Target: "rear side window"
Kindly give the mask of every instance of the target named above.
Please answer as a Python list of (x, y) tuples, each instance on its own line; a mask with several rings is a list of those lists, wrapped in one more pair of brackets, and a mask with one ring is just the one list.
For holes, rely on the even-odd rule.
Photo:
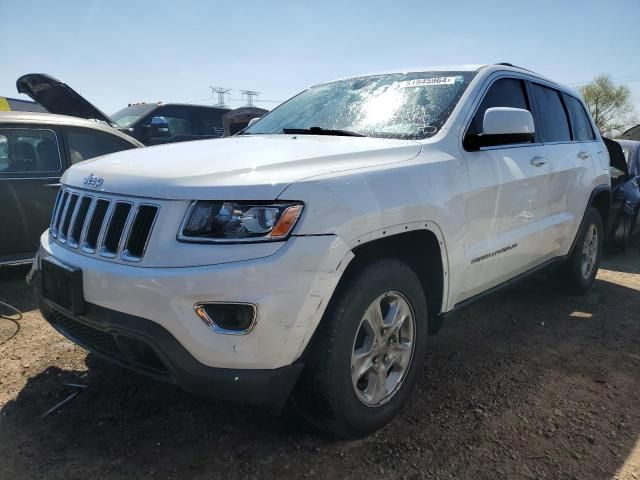
[(589, 118), (581, 102), (577, 99), (569, 95), (563, 93), (562, 96), (566, 105), (570, 120), (573, 138), (574, 141), (587, 141), (595, 139), (595, 135)]
[(62, 171), (62, 165), (57, 135), (51, 130), (41, 129), (0, 129), (0, 174), (5, 173), (56, 173)]
[(482, 133), (483, 123), (485, 111), (490, 108), (497, 107), (509, 107), (530, 110), (525, 91), (524, 82), (520, 80), (508, 78), (502, 78), (493, 83), (485, 95), (469, 127), (468, 134), (476, 135)]
[(224, 134), (222, 115), (227, 112), (223, 110), (203, 109), (198, 109), (194, 114), (196, 122), (198, 134), (211, 136), (212, 135), (222, 137)]
[(88, 130), (71, 130), (66, 133), (71, 162), (73, 164), (95, 157), (133, 148), (133, 145), (118, 138)]
[(559, 94), (556, 90), (536, 84), (532, 84), (532, 92), (539, 121), (539, 137), (542, 142), (563, 142), (572, 140), (567, 116)]
[(9, 166), (9, 139), (8, 135), (4, 134), (0, 134), (0, 172), (6, 171)]

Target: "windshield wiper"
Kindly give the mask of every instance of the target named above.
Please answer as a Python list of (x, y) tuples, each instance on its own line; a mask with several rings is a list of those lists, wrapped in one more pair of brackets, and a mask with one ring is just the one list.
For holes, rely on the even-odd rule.
[(367, 137), (364, 134), (352, 131), (347, 130), (333, 129), (325, 129), (321, 127), (313, 126), (309, 128), (285, 128), (281, 131), (285, 134), (300, 134), (323, 135), (346, 136), (363, 137)]

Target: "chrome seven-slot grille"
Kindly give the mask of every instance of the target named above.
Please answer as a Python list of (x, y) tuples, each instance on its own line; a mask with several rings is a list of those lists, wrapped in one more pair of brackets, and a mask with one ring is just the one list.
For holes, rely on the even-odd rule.
[(82, 191), (74, 191), (66, 188), (60, 190), (57, 197), (50, 224), (50, 234), (59, 243), (73, 249), (78, 249), (87, 254), (96, 254), (108, 258), (119, 257), (126, 261), (139, 262), (144, 255), (159, 209), (157, 205), (131, 200), (122, 200)]

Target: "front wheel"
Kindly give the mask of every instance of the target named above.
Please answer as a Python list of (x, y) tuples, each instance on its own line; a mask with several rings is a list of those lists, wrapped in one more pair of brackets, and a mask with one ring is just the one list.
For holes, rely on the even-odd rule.
[(581, 294), (586, 292), (592, 287), (599, 268), (603, 245), (603, 224), (601, 216), (599, 212), (596, 208), (590, 207), (586, 214), (573, 249), (562, 271), (565, 282), (565, 286), (569, 293), (576, 294)]
[(369, 434), (385, 425), (394, 417), (408, 398), (422, 370), (427, 338), (427, 304), (421, 282), (410, 267), (398, 260), (384, 259), (363, 267), (349, 277), (336, 293), (314, 337), (304, 371), (293, 395), (294, 405), (311, 423), (328, 432), (343, 438), (357, 438)]

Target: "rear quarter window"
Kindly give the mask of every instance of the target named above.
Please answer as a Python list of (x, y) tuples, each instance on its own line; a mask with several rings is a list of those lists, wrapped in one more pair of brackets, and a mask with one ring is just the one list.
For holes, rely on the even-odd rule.
[(73, 164), (95, 157), (133, 148), (133, 145), (119, 138), (104, 133), (87, 130), (73, 129), (66, 132), (67, 141), (71, 162)]

